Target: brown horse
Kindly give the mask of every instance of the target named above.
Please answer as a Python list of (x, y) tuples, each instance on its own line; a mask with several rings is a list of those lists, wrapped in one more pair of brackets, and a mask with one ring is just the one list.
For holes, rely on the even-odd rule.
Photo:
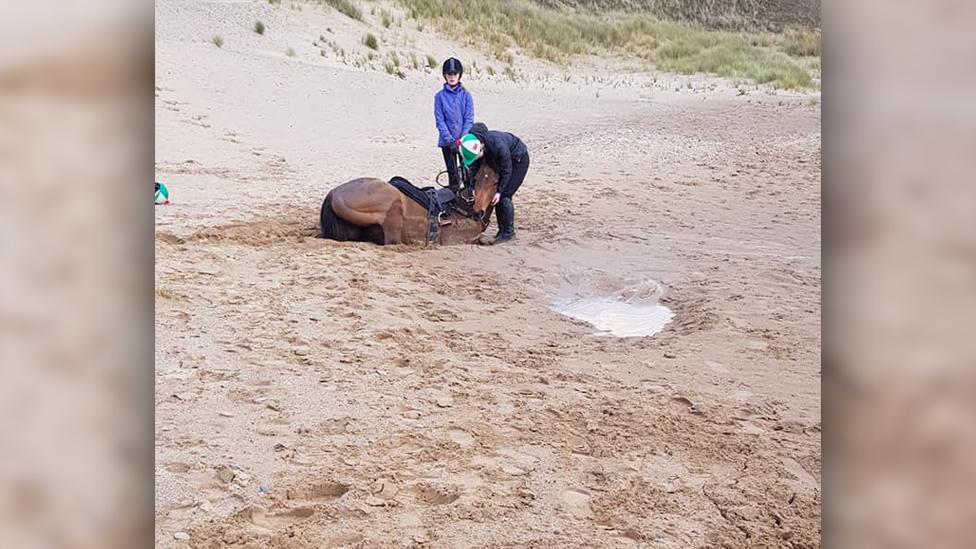
[[(322, 237), (342, 241), (362, 241), (380, 244), (411, 244), (428, 242), (428, 213), (423, 207), (386, 181), (374, 178), (358, 178), (340, 185), (329, 192), (323, 202), (320, 215)], [(476, 243), (490, 221), (492, 207), (490, 203), (497, 189), (497, 174), (485, 165), (475, 176), (473, 209), (475, 216), (469, 217), (452, 210), (446, 214), (438, 228), (434, 243), (445, 244)]]

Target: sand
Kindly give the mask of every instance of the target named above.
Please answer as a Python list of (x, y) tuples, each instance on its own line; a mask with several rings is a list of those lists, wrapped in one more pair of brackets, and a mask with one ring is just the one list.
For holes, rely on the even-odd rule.
[[(384, 247), (315, 239), (319, 205), (330, 188), (355, 177), (400, 175), (428, 185), (443, 167), (432, 120), (432, 96), (440, 84), (436, 71), (404, 70), (404, 78), (350, 65), (312, 45), (322, 34), (353, 53), (365, 31), (375, 32), (387, 48), (493, 63), (408, 20), (387, 30), (366, 9), (366, 24), (305, 3), (300, 10), (259, 2), (159, 1), (156, 5), (156, 178), (170, 186), (172, 205), (156, 207), (156, 541), (158, 547), (819, 547), (821, 494), (820, 331), (820, 110), (817, 95), (779, 92), (709, 78), (667, 75), (588, 58), (567, 69), (516, 59), (527, 79), (468, 74), (479, 120), (522, 136), (532, 153), (532, 167), (515, 200), (517, 241), (506, 246)], [(559, 300), (613, 297), (665, 305), (675, 319), (653, 338), (612, 338), (551, 308)], [(264, 37), (250, 30), (258, 17), (268, 26)], [(216, 33), (226, 40), (221, 49), (208, 41)]]

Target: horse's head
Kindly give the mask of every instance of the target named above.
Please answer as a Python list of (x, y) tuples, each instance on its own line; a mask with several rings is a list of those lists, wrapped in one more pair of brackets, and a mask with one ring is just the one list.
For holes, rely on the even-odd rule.
[(490, 214), (489, 208), (490, 208), (492, 199), (497, 191), (498, 178), (495, 171), (485, 164), (483, 164), (474, 177), (474, 199), (473, 208), (475, 212), (481, 219), (483, 223)]

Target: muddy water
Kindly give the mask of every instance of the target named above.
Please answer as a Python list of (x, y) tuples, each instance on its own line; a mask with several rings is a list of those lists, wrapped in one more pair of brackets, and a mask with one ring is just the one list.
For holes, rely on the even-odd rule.
[(588, 298), (577, 300), (557, 300), (552, 305), (552, 309), (562, 314), (590, 324), (597, 330), (596, 335), (623, 337), (643, 337), (652, 336), (661, 331), (674, 316), (671, 310), (659, 304), (631, 303), (615, 298)]

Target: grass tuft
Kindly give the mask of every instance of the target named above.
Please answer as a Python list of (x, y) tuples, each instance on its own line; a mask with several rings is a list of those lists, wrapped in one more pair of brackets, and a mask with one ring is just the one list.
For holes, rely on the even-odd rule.
[(341, 13), (351, 18), (360, 21), (364, 20), (362, 12), (356, 3), (351, 0), (320, 0), (324, 3), (334, 8)]
[(438, 62), (436, 58), (430, 55), (427, 55), (427, 67), (431, 69), (437, 68), (438, 64)]
[(286, 49), (285, 54), (289, 57), (295, 57), (297, 54), (293, 48), (290, 47)]
[(377, 37), (371, 33), (367, 33), (363, 39), (363, 44), (372, 49), (378, 51), (379, 47)]
[(156, 287), (155, 292), (156, 296), (163, 299), (176, 299), (176, 294), (172, 290), (164, 287)]
[(254, 25), (253, 31), (260, 35), (264, 35), (266, 29), (265, 25), (262, 21), (258, 20), (257, 20)]
[(224, 44), (224, 40), (221, 36), (217, 35), (213, 35), (211, 38), (211, 42), (220, 49)]

